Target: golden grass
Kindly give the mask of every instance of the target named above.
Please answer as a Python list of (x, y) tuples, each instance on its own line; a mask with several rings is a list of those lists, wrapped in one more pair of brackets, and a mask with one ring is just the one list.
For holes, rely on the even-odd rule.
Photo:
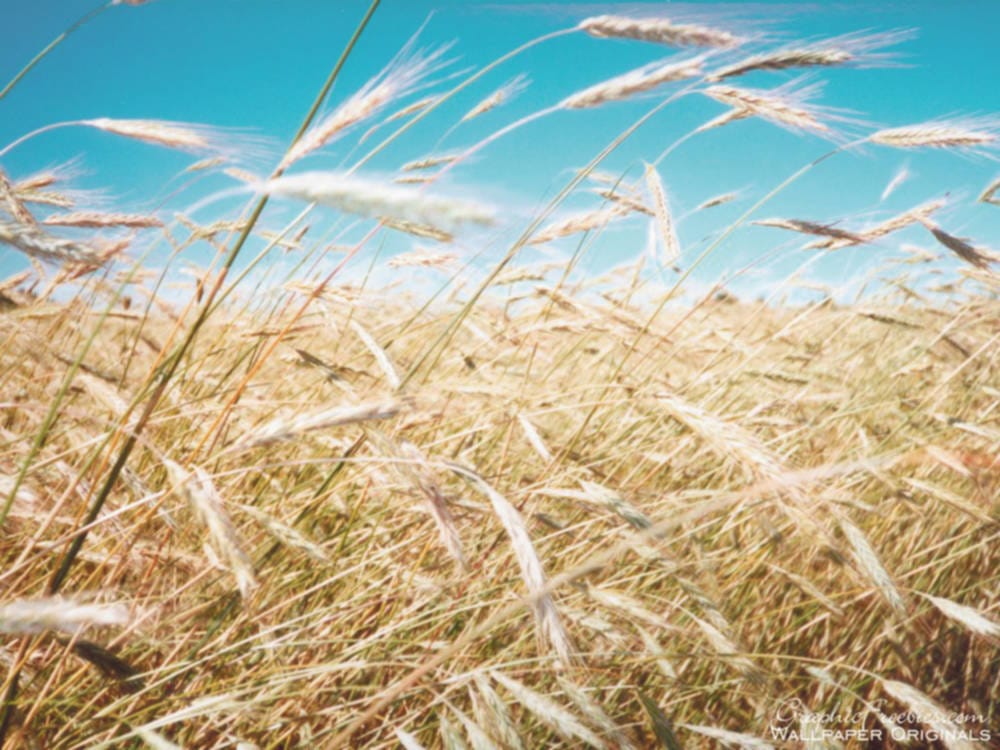
[[(988, 672), (971, 668), (998, 658), (987, 622), (997, 603), (990, 577), (997, 564), (998, 483), (995, 368), (998, 303), (978, 298), (955, 310), (885, 310), (914, 324), (906, 329), (827, 304), (796, 311), (708, 301), (682, 318), (665, 314), (644, 338), (612, 317), (557, 310), (542, 329), (543, 302), (509, 319), (486, 303), (469, 320), (486, 340), (463, 328), (437, 366), (406, 389), (412, 406), (376, 426), (335, 419), (308, 431), (289, 428), (284, 441), (245, 441), (270, 420), (313, 425), (312, 414), (393, 399), (375, 352), (358, 337), (333, 335), (329, 324), (288, 335), (283, 343), (343, 367), (350, 392), (298, 358), (271, 358), (219, 430), (213, 454), (194, 456), (238, 376), (231, 367), (259, 346), (243, 332), (283, 326), (280, 318), (219, 314), (191, 352), (171, 396), (153, 413), (140, 448), (93, 529), (66, 590), (112, 591), (139, 613), (130, 628), (103, 637), (118, 655), (144, 673), (145, 688), (129, 693), (51, 640), (33, 641), (23, 700), (36, 711), (25, 733), (48, 746), (74, 747), (155, 721), (211, 696), (230, 696), (240, 710), (214, 712), (158, 729), (185, 746), (215, 746), (226, 735), (270, 747), (321, 744), (387, 688), (528, 591), (521, 579), (532, 555), (551, 577), (571, 573), (576, 584), (553, 589), (549, 605), (567, 631), (572, 660), (561, 668), (521, 607), (474, 638), (359, 730), (358, 743), (391, 746), (397, 726), (432, 746), (442, 714), (462, 733), (463, 715), (499, 743), (507, 729), (482, 704), (503, 695), (525, 747), (546, 745), (563, 735), (615, 745), (606, 720), (584, 709), (564, 681), (572, 680), (637, 747), (651, 742), (638, 691), (655, 696), (676, 725), (766, 736), (768, 710), (793, 695), (815, 709), (853, 697), (832, 694), (803, 670), (822, 665), (859, 693), (874, 691), (869, 675), (892, 676), (961, 705), (995, 706), (997, 687)], [(7, 523), (3, 574), (6, 591), (27, 597), (46, 578), (86, 503), (95, 469), (122, 439), (122, 409), (92, 387), (72, 391)], [(79, 347), (78, 306), (46, 307), (33, 317), (31, 303), (1, 318), (6, 399), (22, 394), (5, 421), (4, 473), (13, 474), (66, 367), (57, 354)], [(393, 343), (385, 353), (405, 370), (452, 314), (362, 298), (331, 307), (338, 328), (350, 319)], [(116, 352), (136, 339), (138, 319), (107, 320), (85, 365), (111, 376), (122, 403), (132, 399), (158, 352), (139, 343), (124, 381)], [(197, 516), (171, 488), (191, 481), (226, 514)], [(790, 502), (830, 535), (827, 548), (781, 508)], [(231, 565), (259, 585), (232, 599)], [(166, 339), (170, 321), (147, 321), (145, 338)], [(202, 541), (217, 517), (217, 560)], [(615, 364), (632, 349), (633, 367), (614, 379)], [(962, 497), (964, 513), (925, 486)], [(171, 462), (197, 459), (196, 481)], [(495, 697), (482, 695), (481, 681), (492, 681)], [(412, 448), (389, 452), (385, 440)], [(796, 378), (766, 376), (780, 368)]]
[[(404, 180), (438, 177), (505, 133), (544, 115), (646, 94), (675, 79), (732, 109), (675, 142), (750, 117), (830, 137), (837, 112), (808, 104), (821, 87), (797, 81), (762, 90), (717, 83), (749, 72), (874, 63), (901, 34), (851, 36), (773, 51), (749, 49), (736, 64), (714, 57), (753, 40), (704, 24), (604, 15), (526, 43), (442, 93), (404, 104), (445, 63), (408, 45), (384, 71), (317, 120), (324, 98), (377, 4), (373, 3), (283, 159), (265, 179), (220, 159), (216, 130), (159, 120), (84, 120), (44, 125), (1, 150), (57, 127), (81, 124), (169, 148), (212, 153), (184, 171), (220, 170), (263, 195), (244, 216), (196, 221), (80, 206), (63, 169), (14, 180), (0, 171), (0, 241), (29, 255), (34, 267), (0, 282), (0, 743), (5, 748), (177, 747), (210, 748), (360, 747), (453, 748), (785, 746), (774, 730), (938, 731), (948, 748), (970, 748), (1000, 717), (1000, 544), (1000, 305), (995, 254), (930, 222), (941, 200), (850, 230), (828, 220), (757, 219), (756, 209), (837, 152), (861, 144), (988, 151), (998, 140), (996, 118), (946, 120), (878, 131), (815, 159), (718, 231), (695, 259), (656, 167), (647, 166), (645, 185), (593, 170), (677, 92), (623, 131), (483, 270), (458, 252), (415, 251), (384, 264), (401, 278), (465, 264), (429, 299), (407, 284), (350, 286), (337, 274), (387, 229), (446, 243), (506, 211), (357, 171), (384, 146), (495, 67), (534, 46), (566, 34), (713, 48), (713, 55), (639, 68), (505, 126), (462, 153), (401, 160)], [(904, 228), (923, 232), (966, 263), (938, 297), (900, 272), (856, 305), (825, 299), (799, 306), (738, 300), (720, 289), (682, 307), (677, 290), (742, 223), (755, 223), (815, 236), (809, 248), (829, 250), (880, 243)], [(592, 236), (640, 216), (679, 275), (676, 289), (657, 288), (640, 259), (599, 277), (581, 279), (573, 271)], [(165, 237), (177, 256), (203, 241), (218, 252), (219, 266), (195, 272), (188, 296), (167, 293), (182, 274), (111, 262), (140, 233)], [(369, 131), (414, 115), (347, 171), (282, 172), (399, 106)], [(315, 208), (352, 216), (368, 232), (358, 244), (323, 244), (302, 220)], [(520, 251), (587, 232), (569, 265), (519, 259)], [(315, 203), (278, 233), (257, 226), (269, 198)], [(274, 248), (304, 260), (282, 284), (250, 281)], [(588, 176), (605, 204), (578, 213), (554, 214)], [(467, 107), (466, 120), (506, 102), (524, 78)], [(244, 271), (235, 262), (249, 237), (268, 243)], [(931, 257), (905, 246), (880, 271)], [(84, 230), (130, 229), (112, 245)], [(703, 201), (697, 211), (744, 197), (738, 190)], [(833, 728), (820, 714), (861, 717)]]

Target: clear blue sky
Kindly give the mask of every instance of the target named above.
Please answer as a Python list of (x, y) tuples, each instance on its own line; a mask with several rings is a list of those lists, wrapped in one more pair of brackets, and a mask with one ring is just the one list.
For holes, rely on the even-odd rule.
[[(140, 7), (114, 7), (80, 30), (40, 63), (0, 105), (0, 145), (49, 122), (90, 117), (163, 118), (245, 129), (273, 140), (275, 154), (287, 143), (368, 4), (358, 0), (156, 0)], [(643, 10), (668, 16), (702, 14), (707, 23), (763, 32), (784, 40), (813, 39), (862, 30), (914, 29), (917, 37), (894, 48), (905, 67), (825, 71), (817, 77), (828, 82), (820, 103), (855, 110), (864, 120), (884, 126), (901, 125), (951, 114), (1000, 113), (1000, 61), (995, 53), (1000, 6), (995, 0), (808, 3), (584, 3), (427, 0), (384, 0), (337, 84), (331, 103), (342, 100), (379, 70), (429, 16), (421, 41), (426, 47), (453, 41), (454, 68), (478, 67), (539, 34), (571, 26), (588, 15)], [(941, 153), (910, 153), (870, 148), (863, 154), (837, 157), (760, 212), (760, 218), (780, 216), (827, 221), (864, 214), (877, 219), (949, 192), (958, 202), (939, 217), (945, 228), (996, 248), (1000, 208), (971, 204), (980, 190), (1000, 171), (996, 162)], [(593, 39), (580, 33), (542, 45), (495, 72), (421, 124), (381, 156), (373, 167), (384, 171), (426, 154), (438, 137), (480, 99), (517, 73), (527, 73), (533, 84), (516, 101), (457, 130), (443, 145), (455, 149), (584, 87), (673, 53), (653, 44)], [(451, 175), (451, 182), (527, 213), (569, 179), (568, 168), (583, 165), (615, 135), (656, 102), (647, 98), (593, 110), (560, 113), (512, 134)], [(682, 146), (660, 169), (678, 216), (715, 194), (741, 188), (757, 196), (830, 147), (816, 137), (790, 134), (764, 122), (743, 121), (709, 133)], [(3, 159), (3, 168), (15, 178), (80, 155), (87, 172), (78, 186), (105, 190), (116, 210), (141, 210), (164, 193), (164, 184), (194, 158), (84, 129), (68, 129), (37, 137)], [(47, 42), (98, 3), (92, 0), (8, 1), (0, 36), (0, 83), (4, 83)], [(723, 108), (701, 97), (689, 97), (665, 110), (602, 167), (609, 171), (631, 169)], [(741, 231), (697, 273), (704, 283), (797, 237), (774, 229), (750, 228)], [(635, 223), (602, 239), (593, 249), (588, 268), (602, 270), (640, 251), (644, 234)], [(855, 250), (821, 259), (811, 277), (838, 284), (893, 244)], [(739, 214), (746, 201), (685, 218), (679, 226), (683, 243), (693, 257), (702, 238)], [(312, 169), (340, 167), (363, 127), (307, 164)], [(904, 162), (915, 176), (881, 205), (878, 196)], [(764, 88), (788, 81), (789, 74), (765, 72), (736, 82)], [(0, 250), (0, 271), (9, 271), (22, 261), (7, 249)], [(773, 273), (786, 273), (810, 256), (790, 255)], [(567, 207), (596, 207), (596, 200), (580, 196)], [(934, 242), (918, 231), (912, 240), (930, 248)], [(500, 237), (491, 253), (505, 249)]]

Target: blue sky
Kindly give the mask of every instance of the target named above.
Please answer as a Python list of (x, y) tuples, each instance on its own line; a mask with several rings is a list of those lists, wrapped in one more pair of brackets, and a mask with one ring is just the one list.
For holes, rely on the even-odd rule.
[[(140, 7), (113, 7), (65, 41), (0, 102), (0, 145), (50, 122), (91, 117), (158, 118), (237, 128), (271, 139), (272, 155), (253, 164), (266, 172), (290, 138), (368, 4), (351, 0), (156, 0)], [(854, 31), (915, 30), (916, 37), (893, 48), (901, 65), (887, 68), (828, 70), (815, 78), (827, 82), (820, 104), (854, 110), (857, 117), (879, 126), (904, 125), (946, 115), (1000, 113), (1000, 64), (995, 53), (995, 30), (1000, 27), (1000, 4), (989, 0), (813, 3), (567, 3), (383, 0), (331, 95), (334, 106), (380, 70), (425, 20), (419, 43), (426, 48), (451, 42), (452, 69), (478, 68), (526, 40), (601, 13), (642, 13), (696, 18), (741, 32), (765, 33), (776, 40), (816, 39)], [(1000, 210), (972, 202), (999, 170), (995, 162), (950, 154), (870, 149), (831, 160), (759, 212), (760, 218), (779, 216), (825, 221), (861, 216), (876, 220), (950, 192), (953, 204), (938, 217), (945, 229), (997, 248)], [(512, 233), (582, 165), (658, 100), (647, 97), (591, 110), (559, 113), (515, 132), (449, 175), (449, 188), (503, 205), (511, 220), (487, 242), (483, 262), (503, 253)], [(467, 146), (496, 129), (580, 89), (675, 52), (649, 43), (603, 40), (576, 33), (539, 46), (493, 73), (440, 109), (376, 159), (371, 167), (384, 173), (429, 153), (440, 135), (478, 101), (517, 73), (527, 74), (532, 84), (517, 100), (457, 129), (441, 147), (447, 150)], [(815, 136), (793, 135), (765, 122), (747, 120), (699, 136), (678, 149), (661, 165), (675, 214), (682, 216), (710, 196), (737, 189), (754, 198), (830, 147)], [(15, 178), (78, 156), (84, 171), (76, 186), (103, 190), (116, 210), (145, 210), (182, 182), (170, 179), (196, 158), (74, 127), (39, 136), (2, 158), (2, 167)], [(898, 241), (819, 258), (793, 250), (802, 239), (775, 229), (749, 227), (735, 234), (695, 275), (704, 285), (778, 248), (788, 248), (757, 282), (786, 274), (813, 257), (810, 277), (824, 283), (841, 284), (898, 246)], [(97, 4), (92, 0), (35, 0), (9, 3), (0, 37), (0, 77), (3, 83), (52, 38)], [(609, 159), (602, 169), (637, 176), (642, 162), (724, 108), (702, 97), (687, 97), (668, 107)], [(641, 252), (645, 231), (634, 221), (607, 233), (589, 251), (583, 267), (597, 273)], [(686, 260), (696, 256), (703, 238), (726, 225), (750, 204), (744, 201), (685, 217), (679, 225)], [(307, 163), (310, 169), (338, 168), (346, 164), (362, 127)], [(168, 205), (175, 210), (230, 182), (208, 179)], [(767, 88), (789, 81), (791, 74), (759, 73), (733, 83)], [(903, 164), (915, 175), (882, 204), (879, 197), (886, 184)], [(567, 203), (567, 210), (597, 207), (597, 199), (582, 192)], [(5, 248), (0, 251), (0, 271), (11, 271), (24, 261)], [(264, 225), (278, 226), (294, 207), (276, 206)], [(933, 240), (917, 231), (911, 241), (932, 249)], [(391, 249), (409, 248), (409, 239), (394, 238)], [(570, 252), (577, 246), (572, 239), (560, 247)]]

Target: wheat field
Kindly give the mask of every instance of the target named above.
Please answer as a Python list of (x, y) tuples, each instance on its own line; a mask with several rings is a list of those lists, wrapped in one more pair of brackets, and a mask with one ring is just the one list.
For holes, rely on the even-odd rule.
[[(947, 223), (953, 200), (995, 211), (997, 182), (955, 199), (927, 187), (925, 203), (844, 222), (769, 215), (765, 203), (821, 163), (855, 149), (937, 149), (989, 159), (1000, 138), (996, 118), (977, 116), (846, 132), (834, 111), (812, 104), (816, 84), (796, 78), (765, 90), (741, 85), (743, 75), (878, 64), (905, 35), (863, 34), (775, 46), (708, 22), (598, 14), (560, 32), (679, 50), (673, 57), (597, 83), (456, 151), (413, 154), (392, 179), (365, 171), (365, 158), (334, 172), (315, 160), (326, 150), (395, 139), (467, 87), (478, 104), (456, 108), (455, 125), (495, 113), (529, 84), (521, 74), (491, 91), (478, 68), (442, 78), (442, 52), (407, 49), (362, 89), (327, 99), (338, 64), (292, 143), (258, 173), (233, 160), (220, 130), (164, 120), (100, 118), (50, 124), (194, 154), (187, 174), (225, 174), (245, 207), (206, 221), (183, 211), (89, 205), (66, 170), (0, 175), (0, 240), (25, 268), (0, 283), (1, 730), (4, 748), (648, 748), (996, 747), (1000, 712), (1000, 389), (997, 255)], [(688, 246), (657, 153), (625, 175), (604, 173), (603, 153), (570, 173), (564, 189), (489, 253), (472, 259), (461, 237), (489, 232), (505, 209), (448, 190), (446, 178), (509, 132), (550, 114), (647, 96), (655, 112), (686, 94), (707, 96), (727, 109), (682, 138), (693, 142), (753, 117), (788, 130), (786, 138), (831, 137), (830, 151), (795, 174), (770, 176), (751, 197), (720, 191), (696, 210), (743, 201), (704, 245)], [(885, 258), (861, 295), (847, 300), (825, 289), (793, 303), (794, 276), (753, 300), (716, 285), (684, 294), (701, 263), (751, 222), (818, 254), (872, 246)], [(648, 228), (648, 244), (604, 274), (578, 273), (578, 258), (613, 225), (627, 220)], [(416, 250), (388, 258), (385, 273), (346, 275), (387, 234), (417, 237)], [(345, 217), (360, 235), (319, 235), (305, 217)], [(569, 261), (528, 261), (530, 250), (569, 240)], [(260, 216), (277, 202), (293, 207), (281, 231), (264, 231)], [(5, 88), (29, 87), (47, 49)], [(565, 197), (590, 191), (590, 210), (561, 211)], [(213, 249), (207, 268), (183, 266), (196, 247)], [(152, 269), (147, 248), (168, 247), (168, 262)], [(343, 56), (361, 44), (376, 1)], [(641, 124), (608, 136), (609, 152)], [(904, 232), (924, 237), (922, 250), (897, 239)], [(940, 267), (932, 290), (918, 269)], [(40, 130), (0, 149), (2, 158)], [(515, 66), (518, 49), (494, 65)]]

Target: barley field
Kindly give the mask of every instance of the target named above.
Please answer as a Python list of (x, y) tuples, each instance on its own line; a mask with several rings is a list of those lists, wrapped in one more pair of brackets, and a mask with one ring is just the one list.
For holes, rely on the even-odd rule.
[[(815, 102), (828, 69), (888, 65), (907, 33), (872, 32), (784, 42), (704, 19), (610, 12), (582, 17), (544, 38), (522, 39), (492, 65), (462, 69), (418, 36), (356, 92), (330, 88), (359, 45), (377, 45), (378, 3), (359, 6), (356, 32), (311, 106), (303, 102), (299, 135), (276, 150), (243, 134), (171, 120), (93, 117), (44, 126), (191, 156), (168, 201), (143, 212), (78, 190), (72, 165), (9, 172), (3, 162), (42, 131), (0, 145), (0, 244), (20, 266), (0, 283), (0, 688), (2, 748), (734, 748), (940, 748), (974, 750), (997, 747), (1000, 722), (1000, 275), (989, 237), (966, 238), (955, 211), (996, 212), (1000, 181), (945, 195), (931, 183), (912, 206), (833, 221), (817, 206), (814, 215), (779, 216), (767, 204), (830, 162), (854, 163), (855, 153), (939, 151), (958, 161), (995, 159), (1000, 119), (983, 114), (872, 126)], [(550, 116), (579, 115), (639, 97), (647, 114), (604, 136), (606, 147), (585, 164), (568, 163), (556, 190), (525, 215), (461, 187), (463, 168), (512, 133)], [(720, 218), (705, 241), (687, 235), (668, 168), (671, 150), (707, 148), (713, 133), (752, 121), (829, 143), (796, 173), (764, 175), (751, 189), (725, 184), (690, 212)], [(856, 295), (810, 284), (792, 272), (751, 297), (698, 275), (748, 231), (793, 246), (802, 261), (868, 249), (879, 261)], [(503, 107), (531, 91), (520, 55), (572, 34), (599, 44), (644, 45), (653, 61), (506, 120)], [(621, 173), (604, 162), (648, 120), (690, 94), (716, 103), (713, 117)], [(411, 152), (392, 175), (366, 166), (436, 111), (452, 113), (448, 149)], [(76, 33), (146, 4), (114, 0), (60, 36), (0, 91), (30, 90), (54, 49), (81, 43)], [(623, 224), (640, 229), (619, 262), (594, 272), (584, 262), (592, 247)], [(185, 199), (184, 182), (208, 173), (225, 182), (218, 194)], [(459, 125), (492, 116), (487, 137), (462, 141)], [(379, 257), (384, 237), (412, 238), (411, 250)], [(237, 159), (231, 145), (260, 148), (256, 166)], [(342, 170), (323, 154), (351, 152)], [(909, 176), (899, 172), (881, 200)]]

